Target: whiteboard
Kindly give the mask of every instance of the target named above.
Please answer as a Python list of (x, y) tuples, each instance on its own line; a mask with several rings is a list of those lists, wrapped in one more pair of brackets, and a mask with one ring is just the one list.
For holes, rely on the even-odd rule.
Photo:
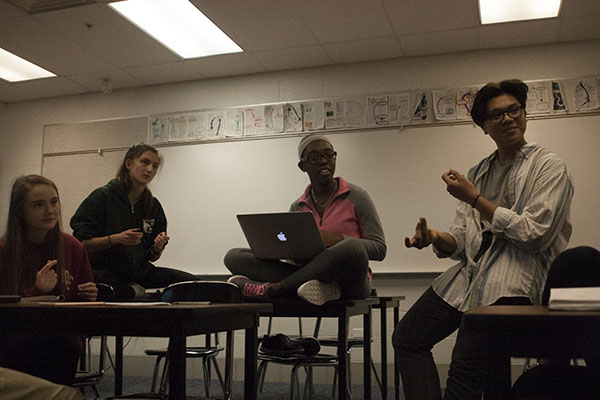
[[(308, 183), (308, 177), (298, 169), (296, 147), (300, 137), (292, 136), (255, 140), (201, 143), (159, 147), (164, 159), (161, 170), (149, 187), (165, 208), (171, 241), (158, 265), (182, 269), (195, 274), (228, 274), (222, 260), (228, 248), (248, 246), (234, 216), (238, 213), (284, 211), (301, 194)], [(444, 230), (451, 223), (457, 203), (446, 191), (440, 175), (451, 167), (465, 174), (468, 168), (496, 149), (493, 141), (474, 125), (454, 125), (447, 126), (427, 126), (404, 130), (396, 129), (360, 131), (327, 134), (338, 153), (336, 174), (367, 190), (375, 203), (382, 221), (388, 247), (387, 258), (382, 262), (370, 262), (374, 272), (440, 272), (453, 264), (450, 260), (438, 260), (430, 249), (422, 251), (404, 248), (404, 236), (412, 236), (418, 217), (425, 216), (433, 228)], [(595, 154), (600, 147), (599, 114), (581, 117), (546, 119), (529, 121), (526, 137), (529, 142), (537, 142), (560, 154), (567, 163), (576, 183), (575, 197), (572, 209), (574, 232), (570, 246), (582, 244), (598, 246), (597, 224), (600, 220), (600, 212), (597, 206), (597, 173), (600, 169), (600, 158)], [(61, 197), (65, 230), (70, 232), (68, 221), (80, 202), (94, 189), (113, 178), (125, 151), (114, 151), (101, 154), (68, 154), (44, 158), (43, 174), (57, 183)]]

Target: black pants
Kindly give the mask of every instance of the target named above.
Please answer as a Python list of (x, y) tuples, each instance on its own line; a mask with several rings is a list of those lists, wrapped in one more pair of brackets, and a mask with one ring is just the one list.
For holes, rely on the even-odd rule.
[(78, 336), (70, 333), (49, 333), (28, 333), (24, 334), (2, 333), (0, 341), (0, 366), (29, 374), (59, 384), (72, 386), (78, 362), (83, 346), (83, 340)]
[[(409, 310), (396, 327), (392, 337), (395, 354), (399, 364), (405, 398), (409, 400), (438, 400), (442, 398), (438, 373), (431, 351), (434, 345), (447, 337), (458, 329), (456, 343), (453, 350), (444, 399), (469, 400), (480, 400), (484, 389), (489, 363), (493, 362), (487, 355), (483, 339), (473, 334), (462, 326), (462, 313), (451, 306), (438, 296), (430, 287)], [(529, 298), (519, 297), (505, 297), (498, 300), (494, 305), (531, 305)]]
[(294, 297), (299, 286), (308, 281), (314, 279), (327, 283), (335, 281), (339, 283), (342, 299), (364, 299), (370, 294), (371, 286), (368, 277), (368, 254), (362, 245), (352, 238), (347, 238), (342, 241), (328, 248), (305, 265), (300, 266), (276, 260), (263, 260), (255, 258), (250, 249), (242, 248), (231, 249), (226, 255), (224, 259), (225, 266), (235, 275), (244, 275), (254, 281), (267, 282), (280, 282), (282, 291), (287, 295)]

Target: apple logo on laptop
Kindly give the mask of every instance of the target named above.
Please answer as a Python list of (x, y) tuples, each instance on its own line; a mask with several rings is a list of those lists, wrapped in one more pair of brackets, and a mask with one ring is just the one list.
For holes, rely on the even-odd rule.
[(277, 238), (282, 242), (288, 241), (287, 240), (287, 238), (283, 232), (279, 232), (281, 233), (277, 234)]

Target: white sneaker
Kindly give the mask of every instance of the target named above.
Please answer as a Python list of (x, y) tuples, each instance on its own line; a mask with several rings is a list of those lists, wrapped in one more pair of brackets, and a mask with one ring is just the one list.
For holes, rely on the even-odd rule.
[(129, 284), (129, 287), (131, 287), (135, 293), (133, 298), (136, 299), (142, 299), (146, 298), (145, 288), (139, 284), (134, 282)]
[(298, 296), (304, 300), (315, 305), (322, 305), (329, 301), (340, 299), (341, 294), (338, 282), (326, 283), (316, 280), (310, 280), (300, 286), (297, 291)]

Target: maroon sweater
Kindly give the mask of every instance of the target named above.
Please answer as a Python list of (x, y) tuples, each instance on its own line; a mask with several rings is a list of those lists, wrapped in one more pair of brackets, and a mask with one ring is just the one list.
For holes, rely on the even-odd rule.
[[(62, 288), (56, 288), (50, 294), (60, 295), (64, 296), (65, 301), (78, 301), (77, 292), (77, 288), (80, 284), (94, 281), (92, 271), (87, 254), (82, 244), (74, 237), (66, 233), (62, 233), (64, 248), (64, 283)], [(48, 261), (44, 255), (43, 245), (29, 242), (26, 247), (27, 252), (29, 252), (37, 271), (40, 270)], [(26, 289), (20, 294), (24, 297), (38, 296), (43, 295), (35, 285)], [(5, 247), (4, 238), (0, 238), (0, 247)]]

